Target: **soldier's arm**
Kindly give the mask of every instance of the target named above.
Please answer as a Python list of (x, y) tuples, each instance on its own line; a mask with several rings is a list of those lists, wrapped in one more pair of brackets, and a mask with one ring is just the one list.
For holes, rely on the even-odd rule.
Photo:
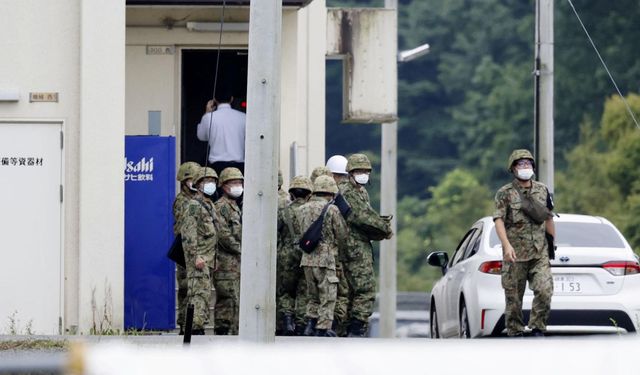
[(339, 253), (340, 255), (345, 254), (347, 246), (347, 242), (349, 234), (348, 226), (342, 215), (337, 211), (333, 218), (333, 229), (335, 238), (338, 245)]
[(220, 219), (218, 229), (218, 243), (222, 251), (233, 254), (241, 254), (241, 244), (235, 237), (232, 230), (232, 222), (225, 209), (219, 212)]
[(182, 224), (180, 230), (182, 238), (182, 243), (184, 252), (190, 259), (194, 259), (197, 254), (197, 246), (198, 242), (197, 237), (198, 226), (197, 219), (197, 207), (192, 205), (188, 205), (182, 219)]
[(509, 262), (515, 262), (516, 258), (515, 251), (509, 241), (507, 236), (505, 224), (506, 210), (508, 203), (504, 194), (502, 191), (498, 191), (495, 198), (495, 210), (493, 216), (497, 235), (501, 242), (503, 251), (503, 260)]

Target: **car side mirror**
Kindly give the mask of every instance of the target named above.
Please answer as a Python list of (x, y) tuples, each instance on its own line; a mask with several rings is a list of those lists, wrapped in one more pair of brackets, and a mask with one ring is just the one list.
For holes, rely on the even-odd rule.
[(427, 263), (432, 266), (441, 268), (442, 270), (443, 276), (446, 272), (446, 267), (448, 263), (449, 259), (448, 255), (446, 252), (438, 251), (434, 251), (436, 252), (431, 252), (427, 257)]

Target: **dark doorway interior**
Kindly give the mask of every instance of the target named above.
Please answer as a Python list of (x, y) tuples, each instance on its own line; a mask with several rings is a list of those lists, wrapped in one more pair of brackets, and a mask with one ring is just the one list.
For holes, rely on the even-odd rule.
[[(213, 94), (216, 65), (218, 50), (182, 50), (182, 63), (181, 134), (181, 152), (180, 157), (181, 163), (188, 161), (195, 161), (203, 165), (206, 160), (207, 143), (197, 139), (197, 125), (204, 113), (206, 102), (212, 98)], [(233, 94), (234, 98), (233, 107), (239, 110), (246, 110), (247, 68), (247, 50), (220, 50), (220, 57), (216, 90), (229, 89)]]

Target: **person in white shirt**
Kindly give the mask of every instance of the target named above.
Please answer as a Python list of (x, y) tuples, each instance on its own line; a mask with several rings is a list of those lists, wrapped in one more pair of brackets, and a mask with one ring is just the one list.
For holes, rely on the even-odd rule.
[(219, 174), (227, 167), (233, 167), (237, 168), (244, 173), (245, 139), (245, 132), (246, 116), (243, 112), (233, 109), (230, 104), (234, 100), (232, 95), (223, 94), (217, 96), (219, 100), (214, 99), (209, 101), (206, 106), (206, 111), (197, 127), (197, 136), (200, 141), (208, 141), (209, 145), (209, 151), (208, 160), (214, 170)]

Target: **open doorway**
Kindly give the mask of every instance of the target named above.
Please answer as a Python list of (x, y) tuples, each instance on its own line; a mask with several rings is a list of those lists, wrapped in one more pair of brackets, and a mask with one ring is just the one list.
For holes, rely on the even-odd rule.
[[(206, 160), (207, 143), (197, 139), (197, 125), (204, 113), (206, 102), (212, 98), (213, 94), (216, 65), (218, 50), (188, 50), (182, 50), (181, 121), (180, 162), (193, 161), (204, 164)], [(246, 50), (220, 50), (220, 56), (217, 83), (217, 90), (224, 88), (231, 90), (234, 97), (233, 108), (246, 111), (247, 75), (248, 55)]]

